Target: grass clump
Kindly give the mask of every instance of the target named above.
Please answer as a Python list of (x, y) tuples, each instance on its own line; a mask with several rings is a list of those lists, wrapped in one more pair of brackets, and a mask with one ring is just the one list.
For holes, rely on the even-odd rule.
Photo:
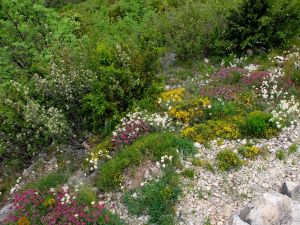
[(92, 188), (88, 186), (81, 186), (78, 191), (77, 200), (79, 204), (84, 205), (90, 205), (92, 201), (93, 202), (96, 202), (97, 198), (96, 191)]
[(280, 160), (284, 160), (286, 158), (286, 154), (284, 150), (285, 149), (281, 149), (276, 152), (276, 157)]
[(174, 206), (181, 192), (179, 185), (180, 181), (178, 176), (173, 169), (170, 169), (165, 172), (164, 176), (157, 181), (153, 181), (147, 184), (139, 190), (133, 190), (125, 194), (124, 201), (127, 206), (128, 206), (129, 212), (137, 215), (146, 214), (150, 216), (149, 220), (149, 224), (160, 224), (169, 225), (175, 223)]
[(218, 153), (216, 158), (218, 162), (218, 168), (223, 171), (228, 171), (232, 169), (237, 169), (242, 166), (243, 162), (237, 154), (233, 151), (229, 149), (226, 149)]
[(124, 149), (119, 152), (110, 160), (103, 165), (100, 169), (98, 178), (96, 182), (100, 190), (107, 191), (113, 190), (120, 186), (123, 178), (122, 175), (124, 170), (127, 168), (138, 165), (146, 158), (158, 161), (161, 157), (166, 155), (173, 156), (173, 161), (175, 164), (179, 164), (178, 156), (178, 152), (180, 152), (186, 156), (195, 152), (195, 148), (192, 143), (184, 139), (178, 137), (169, 133), (154, 133), (143, 137), (130, 146)]
[(294, 143), (295, 144), (290, 145), (288, 151), (289, 155), (294, 153), (297, 152), (298, 146), (299, 148), (298, 144)]
[(196, 170), (192, 169), (188, 168), (190, 169), (186, 169), (181, 172), (181, 175), (188, 178), (193, 179), (195, 175), (195, 171)]
[(58, 172), (52, 172), (42, 177), (36, 181), (28, 185), (27, 187), (33, 189), (37, 189), (37, 190), (46, 192), (49, 191), (50, 188), (55, 188), (60, 186), (67, 182), (68, 178), (69, 177), (65, 174)]

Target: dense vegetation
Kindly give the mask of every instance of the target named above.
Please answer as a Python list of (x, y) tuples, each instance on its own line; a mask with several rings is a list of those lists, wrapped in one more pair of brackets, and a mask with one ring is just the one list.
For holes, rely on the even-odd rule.
[[(164, 173), (158, 182), (151, 181), (140, 190), (135, 189), (126, 192), (124, 201), (130, 208), (130, 212), (138, 215), (148, 212), (151, 223), (174, 224), (174, 205), (180, 194), (180, 180), (176, 169), (182, 169), (180, 159), (196, 153), (191, 141), (207, 145), (214, 140), (250, 138), (268, 138), (276, 136), (282, 128), (291, 125), (299, 113), (296, 103), (300, 95), (299, 54), (290, 55), (284, 62), (267, 62), (275, 50), (281, 52), (298, 42), (300, 30), (300, 2), (296, 0), (191, 0), (187, 1), (173, 0), (63, 0), (1, 0), (0, 6), (0, 169), (3, 173), (3, 179), (24, 169), (39, 153), (56, 154), (61, 146), (87, 141), (92, 146), (80, 168), (89, 172), (98, 171), (95, 183), (99, 191), (112, 191), (121, 188), (125, 172), (142, 164), (145, 160), (156, 161), (164, 160), (165, 155), (173, 161), (163, 168)], [(222, 171), (240, 168), (244, 162), (240, 157), (254, 159), (263, 152), (260, 148), (247, 144), (235, 152), (227, 148), (217, 156), (217, 167)], [(48, 206), (57, 201), (62, 201), (62, 197), (47, 199), (49, 188), (60, 186), (68, 180), (68, 175), (53, 173), (26, 187), (38, 190), (44, 204), (37, 205), (45, 218), (50, 212)], [(74, 205), (79, 209), (96, 198), (93, 188), (83, 187)], [(122, 222), (106, 211), (93, 218), (100, 224), (107, 223), (109, 214), (111, 224), (118, 224)], [(174, 65), (189, 68), (196, 68), (201, 74), (201, 82), (190, 80), (195, 74), (193, 69), (182, 71), (171, 71)], [(247, 64), (256, 60), (262, 65), (258, 71), (245, 68)], [(282, 65), (282, 70), (273, 72), (270, 67)], [(183, 174), (192, 179), (193, 171), (187, 170)], [(0, 185), (0, 195), (9, 191)], [(139, 192), (140, 198), (132, 198), (133, 192)], [(27, 191), (34, 201), (34, 191)], [(277, 153), (277, 157), (283, 159), (282, 153)], [(179, 87), (175, 86), (178, 81), (183, 83)], [(286, 104), (293, 109), (286, 111)], [(164, 91), (166, 84), (172, 87)], [(64, 189), (59, 195), (67, 194)], [(74, 218), (64, 218), (69, 222)], [(277, 86), (273, 91), (268, 88)], [(91, 207), (90, 212), (94, 212), (95, 208)], [(278, 80), (268, 79), (274, 76)], [(94, 134), (96, 141), (91, 141)], [(284, 91), (286, 96), (280, 98)]]

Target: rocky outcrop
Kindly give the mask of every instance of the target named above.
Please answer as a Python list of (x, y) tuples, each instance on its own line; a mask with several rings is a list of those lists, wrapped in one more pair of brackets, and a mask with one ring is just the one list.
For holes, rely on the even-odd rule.
[(12, 203), (9, 204), (5, 206), (1, 209), (0, 210), (0, 224), (2, 224), (6, 218), (14, 209), (14, 207)]
[(299, 192), (300, 186), (290, 182), (285, 182), (282, 186), (282, 193), (278, 193), (273, 191), (271, 192), (264, 193), (260, 199), (256, 202), (247, 206), (241, 210), (231, 216), (230, 225), (300, 225), (300, 209)]

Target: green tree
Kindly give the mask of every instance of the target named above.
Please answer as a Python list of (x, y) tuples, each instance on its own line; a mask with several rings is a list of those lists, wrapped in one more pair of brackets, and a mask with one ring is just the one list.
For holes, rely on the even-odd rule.
[(227, 39), (232, 42), (232, 48), (234, 51), (241, 52), (250, 49), (254, 49), (264, 48), (269, 49), (273, 47), (278, 47), (285, 46), (294, 37), (299, 34), (300, 20), (300, 2), (297, 0), (244, 0), (236, 10), (232, 10), (228, 18), (228, 27), (226, 34)]
[(0, 7), (0, 70), (2, 71), (3, 77), (12, 79), (15, 75), (23, 74), (30, 75), (39, 72), (45, 73), (45, 66), (53, 54), (55, 48), (60, 48), (61, 43), (71, 40), (74, 36), (73, 34), (78, 24), (71, 19), (59, 16), (54, 10), (45, 8), (42, 1), (38, 0), (0, 0)]

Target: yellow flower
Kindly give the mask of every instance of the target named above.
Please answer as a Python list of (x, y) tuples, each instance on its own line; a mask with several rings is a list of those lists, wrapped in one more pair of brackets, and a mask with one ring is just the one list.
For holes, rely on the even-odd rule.
[(23, 217), (20, 218), (17, 222), (18, 225), (31, 225), (31, 224), (28, 218), (23, 216)]
[(185, 89), (183, 88), (179, 88), (171, 90), (170, 90), (162, 93), (161, 96), (162, 101), (165, 102), (171, 101), (174, 102), (180, 102), (184, 99), (183, 98), (185, 91)]
[(43, 205), (47, 207), (50, 206), (54, 205), (55, 203), (55, 199), (53, 198), (49, 198), (45, 200), (43, 204)]

